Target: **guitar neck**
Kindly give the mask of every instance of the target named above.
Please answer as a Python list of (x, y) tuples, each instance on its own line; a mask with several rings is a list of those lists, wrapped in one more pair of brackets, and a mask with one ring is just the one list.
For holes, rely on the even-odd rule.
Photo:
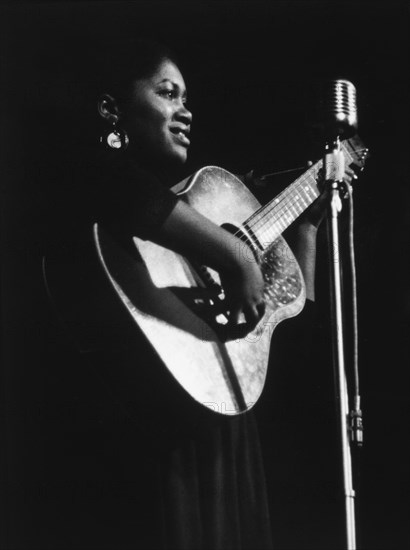
[(322, 166), (322, 161), (319, 161), (283, 191), (249, 218), (245, 223), (245, 227), (251, 231), (263, 249), (267, 247), (281, 235), (283, 231), (293, 223), (314, 201), (318, 197), (320, 193), (317, 187), (318, 172)]
[[(245, 229), (255, 237), (262, 249), (266, 248), (282, 234), (314, 201), (320, 194), (317, 184), (319, 173), (323, 165), (323, 161), (319, 160), (282, 192), (268, 203), (253, 214), (244, 224)], [(341, 146), (346, 158), (346, 164), (349, 165), (356, 160), (352, 154), (352, 146), (356, 145), (357, 141), (349, 140), (351, 141), (342, 142)], [(359, 152), (365, 152), (362, 154), (367, 154), (367, 149), (353, 151), (353, 155)]]

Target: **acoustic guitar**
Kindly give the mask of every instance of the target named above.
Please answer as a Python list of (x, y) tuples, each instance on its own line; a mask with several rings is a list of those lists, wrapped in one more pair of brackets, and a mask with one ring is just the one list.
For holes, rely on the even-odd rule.
[[(318, 161), (281, 193), (263, 207), (238, 178), (221, 168), (211, 166), (203, 168), (173, 189), (194, 208), (217, 224), (236, 234), (244, 245), (238, 247), (237, 254), (246, 254), (249, 261), (258, 261), (264, 277), (266, 312), (254, 330), (248, 332), (245, 325), (231, 326), (224, 302), (224, 295), (217, 273), (157, 244), (134, 237), (138, 258), (121, 249), (99, 225), (93, 225), (94, 241), (99, 259), (115, 292), (133, 320), (151, 344), (167, 369), (185, 390), (200, 404), (219, 414), (234, 415), (247, 411), (256, 403), (263, 389), (267, 372), (270, 342), (273, 331), (280, 321), (296, 315), (302, 310), (305, 300), (305, 287), (299, 265), (281, 234), (319, 195), (317, 184), (322, 161)], [(367, 152), (358, 137), (341, 142), (346, 162), (362, 169)]]

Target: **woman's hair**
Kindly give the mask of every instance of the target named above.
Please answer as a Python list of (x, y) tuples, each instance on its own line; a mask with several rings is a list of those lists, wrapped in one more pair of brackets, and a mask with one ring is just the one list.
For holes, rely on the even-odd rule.
[(102, 60), (102, 68), (98, 81), (99, 93), (109, 93), (117, 99), (121, 101), (125, 101), (129, 98), (133, 84), (136, 80), (149, 77), (153, 74), (163, 61), (169, 60), (178, 65), (177, 57), (171, 49), (164, 45), (157, 42), (145, 40), (137, 40), (122, 46), (116, 46), (109, 51)]

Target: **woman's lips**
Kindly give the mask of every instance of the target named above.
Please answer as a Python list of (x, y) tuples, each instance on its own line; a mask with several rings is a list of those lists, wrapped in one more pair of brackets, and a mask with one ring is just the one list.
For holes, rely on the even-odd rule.
[(177, 142), (187, 147), (190, 145), (190, 141), (186, 134), (182, 130), (178, 130), (173, 129), (171, 132)]

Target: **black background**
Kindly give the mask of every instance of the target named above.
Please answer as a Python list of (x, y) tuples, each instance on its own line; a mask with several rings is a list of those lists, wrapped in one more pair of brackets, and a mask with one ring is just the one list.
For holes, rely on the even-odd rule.
[[(194, 115), (191, 155), (186, 173), (206, 164), (219, 165), (241, 174), (258, 165), (278, 170), (299, 166), (322, 153), (311, 139), (304, 120), (309, 107), (304, 101), (304, 91), (312, 78), (328, 76), (353, 80), (358, 90), (359, 133), (372, 154), (355, 188), (356, 251), (357, 257), (360, 335), (360, 366), (365, 429), (358, 507), (360, 541), (363, 549), (401, 549), (409, 546), (408, 357), (408, 219), (408, 126), (409, 8), (406, 2), (263, 2), (106, 2), (14, 3), (1, 5), (2, 45), (1, 59), (2, 265), (2, 333), (4, 424), (2, 439), (2, 548), (51, 548), (47, 533), (32, 527), (34, 513), (49, 496), (31, 482), (41, 465), (36, 459), (36, 425), (40, 424), (44, 381), (38, 377), (41, 333), (45, 325), (36, 311), (39, 289), (37, 275), (48, 225), (47, 212), (52, 209), (55, 195), (67, 189), (58, 182), (59, 172), (64, 176), (71, 159), (55, 153), (77, 140), (79, 145), (89, 129), (87, 115), (88, 98), (80, 85), (94, 57), (142, 35), (168, 43), (179, 53), (187, 80), (190, 108)], [(337, 432), (332, 422), (325, 430), (328, 443), (318, 450), (316, 436), (303, 449), (296, 440), (282, 457), (283, 478), (292, 482), (291, 465), (300, 461), (307, 465), (293, 476), (294, 487), (273, 496), (273, 528), (277, 530), (278, 548), (342, 548), (342, 510), (332, 492), (340, 490), (339, 468), (332, 463)], [(318, 377), (329, 369), (328, 339), (319, 330), (315, 336), (316, 362), (308, 365), (311, 374), (292, 380), (303, 404), (328, 402), (332, 397), (320, 395), (320, 388), (330, 389)], [(274, 448), (281, 442), (269, 440), (270, 418), (264, 405), (260, 408), (261, 430), (273, 486), (278, 475)], [(318, 303), (326, 326), (327, 289), (323, 234), (319, 240)], [(320, 467), (308, 462), (327, 450), (329, 458), (321, 456)], [(324, 426), (304, 426), (317, 434)], [(309, 483), (301, 478), (311, 475)]]

